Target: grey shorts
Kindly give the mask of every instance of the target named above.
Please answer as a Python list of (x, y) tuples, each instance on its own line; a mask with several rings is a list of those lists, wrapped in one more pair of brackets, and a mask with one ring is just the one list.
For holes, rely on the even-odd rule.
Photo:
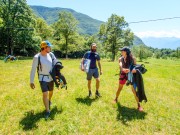
[(52, 80), (51, 82), (39, 81), (42, 92), (52, 91), (54, 88), (54, 82)]
[(93, 75), (94, 78), (98, 78), (99, 76), (98, 68), (94, 68), (96, 69), (89, 69), (89, 72), (87, 74), (87, 80), (91, 80)]

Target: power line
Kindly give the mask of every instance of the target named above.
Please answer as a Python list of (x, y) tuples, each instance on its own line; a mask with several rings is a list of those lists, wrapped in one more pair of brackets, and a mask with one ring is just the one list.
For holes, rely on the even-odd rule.
[[(149, 20), (141, 21), (130, 22), (127, 24), (140, 23), (145, 23), (149, 22), (160, 21), (174, 19), (180, 19), (180, 17), (172, 17), (168, 18), (164, 18), (158, 19)], [(28, 28), (30, 27), (26, 28), (17, 28), (13, 27), (15, 28), (9, 27), (4, 28), (7, 29), (11, 29), (24, 30), (33, 30), (36, 28)], [(49, 28), (44, 28), (41, 30), (47, 29)], [(0, 28), (0, 29), (4, 29), (2, 28)]]
[(164, 18), (151, 20), (139, 21), (134, 22), (130, 22), (127, 24), (139, 23), (143, 23), (156, 21), (160, 21), (174, 19), (180, 19), (180, 17), (173, 17), (169, 18)]

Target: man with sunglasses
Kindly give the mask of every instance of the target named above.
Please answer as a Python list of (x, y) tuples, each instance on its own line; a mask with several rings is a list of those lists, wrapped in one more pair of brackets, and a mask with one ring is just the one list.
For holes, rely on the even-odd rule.
[(40, 53), (36, 54), (33, 59), (32, 67), (30, 77), (30, 86), (33, 90), (35, 88), (34, 79), (36, 70), (37, 68), (38, 76), (38, 77), (40, 85), (43, 95), (43, 102), (46, 110), (45, 117), (46, 118), (48, 118), (50, 115), (50, 111), (51, 99), (53, 94), (54, 84), (53, 80), (49, 73), (51, 71), (53, 63), (53, 60), (56, 59), (56, 58), (53, 53), (49, 52), (51, 51), (51, 46), (52, 46), (50, 42), (48, 41), (42, 41), (40, 45), (41, 50)]

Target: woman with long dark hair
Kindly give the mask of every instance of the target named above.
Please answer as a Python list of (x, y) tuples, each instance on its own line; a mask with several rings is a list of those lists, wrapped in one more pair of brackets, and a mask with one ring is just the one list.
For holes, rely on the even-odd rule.
[(127, 47), (122, 47), (124, 48), (120, 49), (122, 57), (119, 58), (120, 75), (119, 81), (119, 85), (118, 89), (116, 93), (116, 98), (114, 100), (115, 104), (116, 103), (118, 102), (118, 98), (123, 87), (125, 83), (128, 85), (130, 84), (132, 89), (132, 91), (136, 100), (138, 108), (139, 111), (143, 111), (143, 108), (140, 106), (139, 99), (136, 94), (136, 92), (132, 83), (129, 79), (132, 75), (133, 74), (137, 72), (135, 71), (137, 70), (133, 69), (130, 68), (134, 66), (132, 65), (136, 65), (136, 60), (132, 55), (130, 49)]

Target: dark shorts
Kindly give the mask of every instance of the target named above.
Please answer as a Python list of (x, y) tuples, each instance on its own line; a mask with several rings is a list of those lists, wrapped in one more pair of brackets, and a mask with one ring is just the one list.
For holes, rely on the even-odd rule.
[(124, 74), (120, 74), (119, 83), (119, 84), (124, 85), (126, 83), (127, 79), (128, 79), (126, 74), (122, 73)]
[(89, 72), (87, 74), (87, 80), (91, 80), (93, 75), (94, 78), (99, 78), (99, 75), (98, 68), (94, 68), (96, 69), (89, 69)]
[(52, 80), (51, 82), (39, 81), (42, 92), (52, 91), (54, 88), (54, 82)]

